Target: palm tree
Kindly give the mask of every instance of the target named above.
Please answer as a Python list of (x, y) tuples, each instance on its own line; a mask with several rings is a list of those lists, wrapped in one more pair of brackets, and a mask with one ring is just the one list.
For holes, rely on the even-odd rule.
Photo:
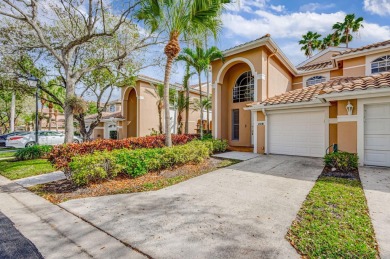
[[(212, 32), (215, 38), (221, 26), (221, 20), (220, 15), (222, 11), (223, 4), (230, 3), (230, 0), (144, 0), (140, 2), (140, 8), (137, 13), (138, 19), (144, 22), (145, 26), (149, 28), (152, 32), (162, 32), (168, 36), (169, 40), (164, 49), (164, 53), (167, 58), (165, 67), (164, 88), (164, 103), (166, 107), (169, 105), (169, 87), (172, 64), (179, 54), (181, 49), (179, 39), (182, 37), (188, 40), (197, 38), (201, 35), (205, 35), (208, 32)], [(172, 145), (170, 130), (170, 116), (169, 109), (165, 109), (165, 124), (166, 136), (165, 140), (167, 147)]]
[[(185, 93), (182, 91), (181, 90), (178, 94), (177, 103), (176, 101), (177, 115), (177, 130), (178, 134), (182, 134), (182, 114), (184, 110), (186, 110), (189, 105), (188, 99), (185, 97)], [(187, 117), (186, 120), (187, 121), (188, 121)]]
[[(194, 50), (187, 48), (183, 49), (183, 53), (176, 58), (181, 61), (184, 61), (192, 67), (193, 67), (196, 72), (198, 76), (198, 80), (199, 94), (200, 103), (202, 103), (203, 92), (202, 91), (201, 75), (203, 71), (208, 71), (208, 68), (211, 61), (217, 58), (223, 58), (223, 54), (218, 48), (214, 46), (209, 48), (205, 50), (198, 46)], [(203, 138), (203, 126), (201, 122), (200, 131), (200, 137)], [(200, 113), (200, 119), (203, 123), (203, 111), (201, 108)]]
[(324, 50), (328, 48), (329, 47), (334, 47), (339, 46), (340, 42), (340, 38), (338, 34), (334, 33), (328, 35), (321, 40), (319, 47), (320, 50)]
[(349, 42), (351, 42), (353, 38), (352, 33), (360, 31), (359, 30), (359, 29), (364, 27), (362, 23), (363, 23), (363, 17), (358, 17), (360, 18), (355, 19), (355, 14), (347, 14), (343, 22), (338, 22), (331, 27), (337, 32), (341, 34), (341, 39), (339, 40), (343, 43), (345, 43), (347, 48), (348, 48), (349, 44)]
[(299, 44), (302, 45), (301, 50), (305, 52), (305, 54), (309, 59), (312, 55), (314, 50), (315, 50), (319, 47), (320, 43), (319, 37), (320, 39), (321, 35), (316, 32), (308, 31), (307, 34), (303, 35), (302, 36), (302, 40), (299, 41)]

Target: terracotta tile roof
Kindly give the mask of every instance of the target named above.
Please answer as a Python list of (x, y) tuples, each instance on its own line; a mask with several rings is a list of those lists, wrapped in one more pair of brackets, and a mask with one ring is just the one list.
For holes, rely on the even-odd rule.
[[(102, 118), (100, 119), (109, 119), (113, 117), (113, 118), (124, 119), (122, 115), (121, 116), (121, 111), (116, 111), (118, 112), (103, 112), (102, 114)], [(98, 114), (93, 114), (86, 116), (85, 119), (96, 119), (97, 115)]]
[(297, 70), (300, 71), (310, 71), (320, 69), (331, 67), (333, 67), (332, 62), (333, 61), (327, 61), (323, 62), (312, 64), (307, 65), (299, 67), (297, 67)]
[(386, 41), (380, 42), (371, 44), (357, 48), (355, 48), (349, 49), (339, 53), (333, 56), (340, 56), (344, 55), (361, 51), (366, 50), (367, 50), (380, 47), (389, 45), (390, 47), (390, 40), (388, 40)]
[(390, 72), (384, 72), (386, 73), (376, 74), (371, 76), (365, 77), (342, 77), (331, 80), (311, 86), (287, 92), (286, 93), (269, 98), (262, 102), (257, 102), (249, 104), (247, 106), (262, 105), (266, 105), (264, 106), (282, 104), (300, 103), (313, 101), (315, 99), (320, 95), (334, 93), (339, 93), (345, 91), (363, 90), (368, 89), (373, 89), (385, 87), (390, 87)]

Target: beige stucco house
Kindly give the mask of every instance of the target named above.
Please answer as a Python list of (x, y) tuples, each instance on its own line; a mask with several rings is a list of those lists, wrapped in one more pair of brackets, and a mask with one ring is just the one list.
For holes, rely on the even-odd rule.
[(330, 145), (337, 144), (340, 150), (356, 153), (360, 156), (360, 164), (382, 166), (390, 166), (390, 40), (354, 49), (338, 48), (329, 48), (319, 53), (297, 66), (292, 64), (268, 34), (260, 38), (224, 51), (225, 61), (215, 60), (212, 64), (214, 137), (227, 139), (232, 147), (240, 147), (253, 148), (253, 152), (264, 154), (280, 154), (319, 157), (323, 156)]
[[(93, 131), (92, 139), (105, 138), (105, 139), (114, 138), (121, 139), (131, 137), (147, 136), (151, 134), (153, 130), (157, 131), (159, 127), (158, 111), (156, 103), (157, 99), (153, 94), (155, 85), (164, 83), (157, 79), (142, 75), (139, 75), (136, 80), (134, 85), (121, 89), (121, 99), (108, 103), (106, 111), (103, 114), (100, 124)], [(196, 133), (199, 125), (200, 112), (190, 108), (189, 117), (189, 133)], [(174, 107), (170, 107), (172, 133), (177, 133), (177, 119), (178, 112)], [(190, 100), (192, 103), (195, 99), (199, 99), (199, 89), (195, 87), (190, 87)], [(173, 84), (170, 86), (178, 91), (184, 91), (182, 86), (178, 84)], [(95, 115), (86, 116), (86, 123), (97, 117)], [(183, 125), (182, 130), (184, 133), (185, 111), (182, 114), (182, 121)], [(202, 92), (203, 96), (207, 96), (205, 92)], [(164, 124), (164, 110), (162, 113)], [(203, 117), (206, 118), (206, 113)]]

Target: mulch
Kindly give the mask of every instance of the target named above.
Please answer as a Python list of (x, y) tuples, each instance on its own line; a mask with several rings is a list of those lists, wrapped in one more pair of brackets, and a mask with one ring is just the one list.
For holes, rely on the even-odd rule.
[(320, 176), (321, 177), (333, 177), (349, 179), (355, 179), (360, 180), (359, 174), (358, 170), (354, 170), (347, 172), (343, 172), (335, 170), (331, 170), (333, 169), (329, 167), (324, 167), (324, 168)]

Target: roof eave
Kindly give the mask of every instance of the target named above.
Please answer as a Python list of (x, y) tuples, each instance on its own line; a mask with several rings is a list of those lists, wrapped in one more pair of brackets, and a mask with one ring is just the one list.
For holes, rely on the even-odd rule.
[(390, 45), (385, 45), (387, 46), (374, 47), (376, 48), (362, 50), (354, 52), (348, 53), (349, 54), (338, 55), (331, 58), (335, 60), (337, 61), (341, 60), (348, 59), (361, 56), (363, 54), (375, 54), (381, 52), (385, 49), (389, 49), (390, 51)]
[(272, 105), (256, 105), (244, 108), (244, 110), (256, 111), (265, 110), (274, 110), (278, 109), (279, 110), (283, 109), (296, 108), (316, 107), (329, 106), (330, 104), (325, 102), (320, 99), (322, 98), (316, 98), (311, 101), (307, 102), (291, 103), (280, 104)]
[(333, 101), (342, 100), (348, 98), (354, 98), (358, 99), (365, 98), (379, 97), (388, 96), (390, 95), (390, 84), (389, 86), (385, 86), (380, 88), (376, 88), (361, 90), (354, 90), (350, 91), (348, 90), (340, 92), (326, 94), (322, 94), (317, 97), (320, 97), (325, 99), (328, 101)]

